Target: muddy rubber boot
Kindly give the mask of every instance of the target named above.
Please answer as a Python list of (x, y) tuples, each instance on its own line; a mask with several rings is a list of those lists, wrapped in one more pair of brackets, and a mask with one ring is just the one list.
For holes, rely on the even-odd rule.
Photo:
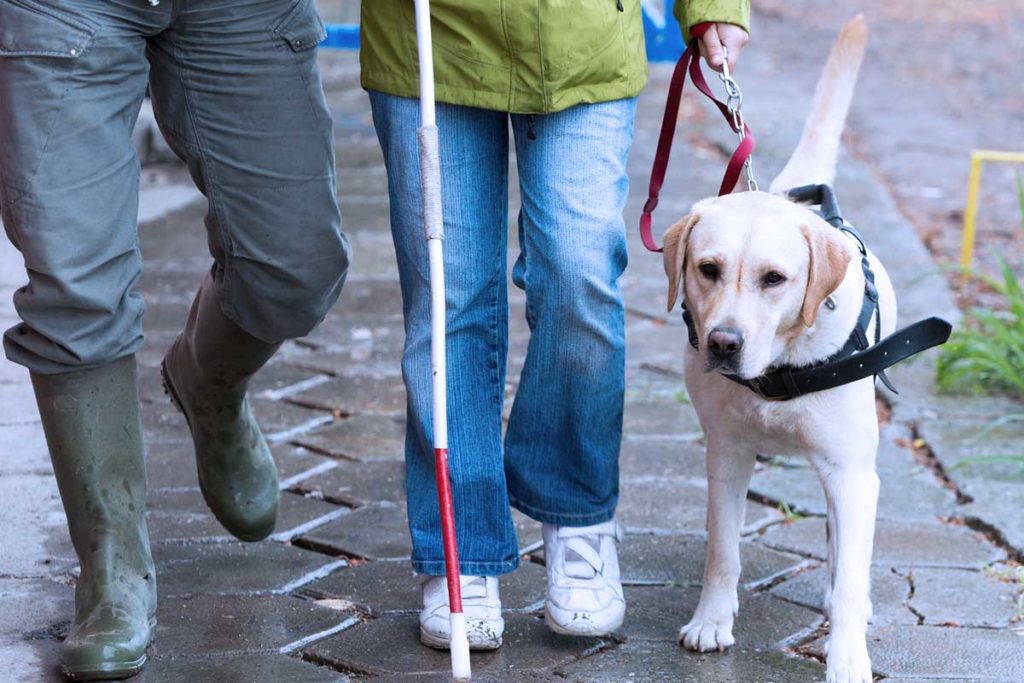
[(73, 680), (107, 680), (131, 677), (142, 669), (155, 628), (156, 580), (145, 517), (146, 483), (134, 357), (126, 357), (98, 369), (55, 375), (31, 375), (56, 478), (81, 571), (75, 591), (75, 618), (62, 647), (64, 673)]
[(274, 532), (279, 505), (279, 483), (275, 464), (246, 397), (246, 391), (250, 377), (265, 364), (281, 345), (264, 342), (247, 333), (223, 314), (218, 302), (212, 277), (208, 275), (197, 293), (185, 329), (172, 345), (161, 366), (165, 387), (173, 401), (185, 416), (193, 437), (200, 488), (205, 500), (217, 519), (231, 534), (244, 541), (260, 541)]

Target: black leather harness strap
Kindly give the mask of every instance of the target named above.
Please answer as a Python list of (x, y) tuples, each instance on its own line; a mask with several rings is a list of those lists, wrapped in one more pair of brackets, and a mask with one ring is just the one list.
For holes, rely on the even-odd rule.
[(869, 377), (881, 375), (882, 371), (915, 354), (945, 342), (951, 333), (951, 324), (935, 316), (913, 324), (889, 336), (866, 350), (842, 359), (801, 369), (785, 367), (769, 371), (761, 376), (749, 381), (726, 375), (730, 379), (746, 386), (766, 400), (787, 400), (808, 394), (833, 388)]
[[(865, 288), (862, 306), (857, 322), (843, 347), (834, 354), (810, 366), (799, 368), (784, 366), (770, 369), (757, 378), (746, 380), (727, 374), (723, 376), (750, 389), (765, 400), (788, 400), (808, 394), (833, 388), (873, 376), (877, 377), (892, 391), (897, 391), (883, 371), (912, 355), (947, 342), (952, 328), (947, 321), (934, 317), (917, 322), (880, 340), (880, 312), (878, 304), (878, 294), (863, 238), (855, 228), (843, 219), (833, 191), (828, 185), (811, 185), (792, 190), (787, 194), (795, 201), (820, 205), (820, 213), (827, 222), (852, 236), (858, 243), (865, 280)], [(699, 350), (699, 341), (695, 324), (684, 302), (683, 313), (691, 346)], [(869, 341), (867, 333), (873, 318), (875, 323), (873, 344)]]

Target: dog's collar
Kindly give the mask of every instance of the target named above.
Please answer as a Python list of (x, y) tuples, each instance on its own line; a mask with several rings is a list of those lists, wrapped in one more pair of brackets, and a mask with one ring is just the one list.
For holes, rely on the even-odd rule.
[[(804, 395), (833, 388), (872, 376), (880, 379), (892, 392), (897, 391), (883, 371), (912, 355), (945, 342), (950, 335), (951, 325), (944, 320), (934, 317), (919, 321), (880, 340), (880, 312), (878, 304), (878, 294), (863, 238), (855, 228), (843, 219), (832, 188), (827, 185), (809, 185), (791, 190), (786, 194), (796, 202), (820, 206), (819, 215), (832, 226), (847, 233), (857, 241), (865, 283), (862, 307), (855, 326), (843, 347), (835, 353), (808, 366), (798, 367), (789, 365), (773, 367), (758, 377), (748, 380), (729, 375), (725, 377), (748, 388), (762, 398), (768, 400), (788, 400)], [(699, 340), (693, 318), (683, 304), (683, 319), (687, 326), (690, 345), (699, 350)], [(869, 342), (868, 330), (874, 318), (874, 343)]]

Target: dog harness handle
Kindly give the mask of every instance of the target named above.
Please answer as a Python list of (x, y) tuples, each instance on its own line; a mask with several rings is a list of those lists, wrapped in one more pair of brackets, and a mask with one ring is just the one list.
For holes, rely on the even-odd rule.
[[(679, 112), (680, 101), (688, 72), (695, 87), (716, 105), (734, 133), (740, 133), (726, 103), (716, 98), (707, 83), (700, 67), (700, 55), (697, 41), (713, 24), (705, 23), (694, 26), (691, 31), (694, 38), (675, 66), (671, 80), (655, 158), (649, 184), (649, 197), (643, 208), (640, 223), (640, 233), (644, 246), (651, 252), (661, 252), (662, 248), (657, 245), (652, 233), (652, 214), (657, 206), (671, 152), (672, 143)], [(755, 149), (755, 140), (748, 127), (744, 122), (742, 140), (731, 157), (719, 190), (719, 197), (733, 191), (745, 164)]]

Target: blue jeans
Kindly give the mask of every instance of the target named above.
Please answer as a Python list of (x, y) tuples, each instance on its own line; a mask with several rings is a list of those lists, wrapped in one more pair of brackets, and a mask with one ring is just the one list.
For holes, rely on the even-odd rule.
[[(462, 574), (497, 575), (514, 570), (518, 563), (518, 545), (509, 504), (536, 520), (559, 525), (586, 526), (612, 519), (617, 502), (624, 385), (624, 308), (618, 283), (627, 263), (623, 210), (628, 190), (626, 162), (632, 136), (636, 99), (577, 106), (555, 114), (530, 116), (444, 104), (438, 105), (445, 241), (450, 462)], [(406, 448), (408, 506), (415, 572), (431, 575), (444, 574), (432, 444), (428, 252), (423, 225), (417, 142), (418, 101), (371, 91), (373, 117), (388, 172), (392, 229), (401, 279), (406, 337), (402, 368), (409, 399)], [(515, 141), (522, 201), (518, 222), (521, 252), (513, 268), (512, 281), (526, 292), (526, 317), (532, 335), (503, 442), (502, 419), (508, 345), (508, 307), (507, 290), (509, 121)]]

